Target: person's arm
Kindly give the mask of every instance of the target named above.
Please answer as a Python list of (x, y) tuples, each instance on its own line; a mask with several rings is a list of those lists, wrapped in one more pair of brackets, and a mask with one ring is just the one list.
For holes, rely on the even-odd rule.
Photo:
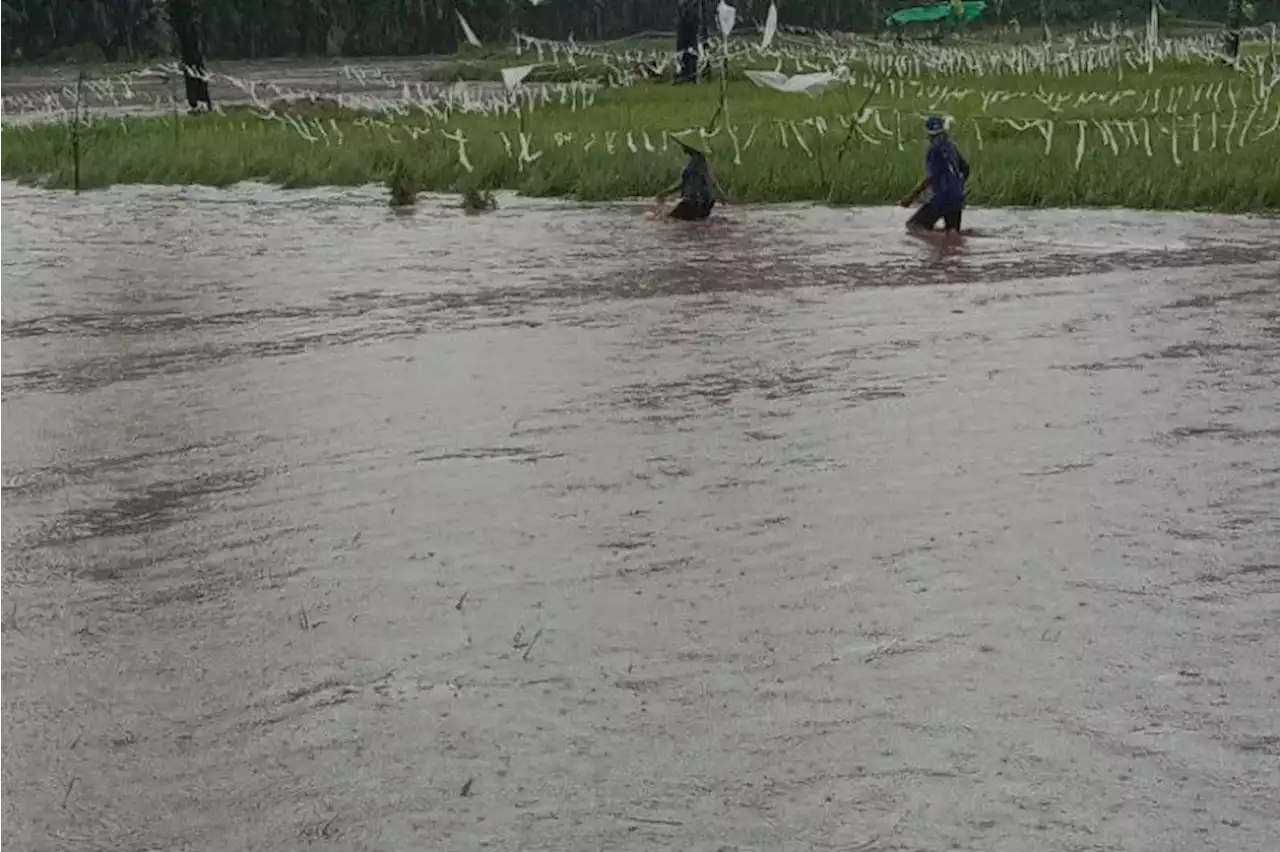
[(662, 191), (656, 198), (657, 202), (662, 202), (666, 200), (667, 197), (681, 189), (682, 185), (682, 181), (678, 181)]
[(927, 173), (900, 202), (902, 207), (909, 207), (925, 190), (929, 185), (929, 178)]
[(965, 158), (957, 151), (958, 164), (963, 180), (968, 181), (970, 174), (970, 166)]

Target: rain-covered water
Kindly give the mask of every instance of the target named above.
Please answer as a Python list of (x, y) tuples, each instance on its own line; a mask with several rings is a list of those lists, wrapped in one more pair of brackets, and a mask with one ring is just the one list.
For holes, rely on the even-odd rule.
[(590, 207), (503, 198), (499, 212), (475, 217), (428, 200), (410, 217), (389, 212), (380, 191), (120, 189), (74, 196), (5, 186), (3, 245), (4, 844), (15, 849), (688, 850), (1209, 850), (1275, 852), (1280, 834), (1280, 223), (1259, 219), (1119, 212), (970, 211), (983, 236), (948, 251), (903, 235), (901, 209), (730, 208), (712, 222), (684, 227), (645, 220), (638, 205)]

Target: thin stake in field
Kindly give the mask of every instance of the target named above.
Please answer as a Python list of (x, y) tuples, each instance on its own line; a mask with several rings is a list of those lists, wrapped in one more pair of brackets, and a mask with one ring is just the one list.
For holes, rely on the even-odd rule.
[(81, 181), (81, 140), (80, 125), (82, 89), (85, 74), (83, 70), (79, 70), (77, 74), (73, 112), (69, 130), (73, 162), (73, 190), (75, 194), (79, 194)]
[(719, 98), (717, 109), (706, 126), (706, 134), (714, 133), (718, 121), (723, 116), (727, 125), (729, 121), (727, 113), (727, 93), (729, 42), (729, 37), (733, 29), (736, 19), (736, 8), (720, 0), (717, 9), (717, 15), (722, 41), (722, 53), (720, 61)]
[(179, 147), (180, 139), (180, 129), (178, 105), (177, 78), (175, 75), (172, 96), (172, 116), (174, 124), (174, 145), (175, 149)]
[[(878, 75), (872, 79), (872, 85), (860, 107), (850, 117), (850, 123), (845, 137), (837, 150), (835, 168), (837, 170), (858, 126), (858, 119), (867, 108), (878, 90), (881, 80)], [(833, 173), (827, 195), (827, 200), (829, 204), (834, 195), (836, 177)], [(846, 103), (848, 103), (848, 93), (846, 92)], [(818, 161), (821, 167), (821, 160)]]

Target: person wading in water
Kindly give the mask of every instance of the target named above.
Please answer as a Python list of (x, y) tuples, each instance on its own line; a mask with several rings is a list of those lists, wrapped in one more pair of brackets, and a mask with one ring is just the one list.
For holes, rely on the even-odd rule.
[(931, 232), (939, 219), (943, 219), (946, 237), (959, 236), (965, 200), (965, 185), (970, 173), (970, 166), (947, 134), (944, 121), (939, 117), (931, 116), (925, 122), (926, 131), (930, 137), (930, 145), (926, 155), (926, 174), (901, 202), (901, 206), (908, 207), (927, 189), (931, 190), (931, 196), (907, 222), (908, 229), (917, 232)]
[(721, 201), (728, 201), (715, 179), (705, 152), (695, 146), (680, 140), (676, 140), (688, 157), (680, 181), (665, 190), (655, 200), (662, 205), (668, 196), (678, 191), (682, 199), (665, 215), (671, 218), (689, 221), (707, 219), (712, 212), (718, 195)]

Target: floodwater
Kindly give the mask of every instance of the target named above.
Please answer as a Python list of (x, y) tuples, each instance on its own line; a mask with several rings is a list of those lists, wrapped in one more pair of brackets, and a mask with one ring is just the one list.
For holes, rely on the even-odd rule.
[(5, 186), (3, 246), (3, 843), (26, 850), (929, 850), (1206, 850), (1275, 852), (1280, 836), (1280, 223), (1263, 219), (1099, 211), (970, 211), (985, 236), (948, 250), (903, 236), (901, 209), (732, 208), (696, 226), (646, 221), (638, 205), (583, 206), (504, 198), (499, 212), (475, 217), (427, 198), (412, 216), (390, 213), (379, 190), (119, 189), (76, 196)]

